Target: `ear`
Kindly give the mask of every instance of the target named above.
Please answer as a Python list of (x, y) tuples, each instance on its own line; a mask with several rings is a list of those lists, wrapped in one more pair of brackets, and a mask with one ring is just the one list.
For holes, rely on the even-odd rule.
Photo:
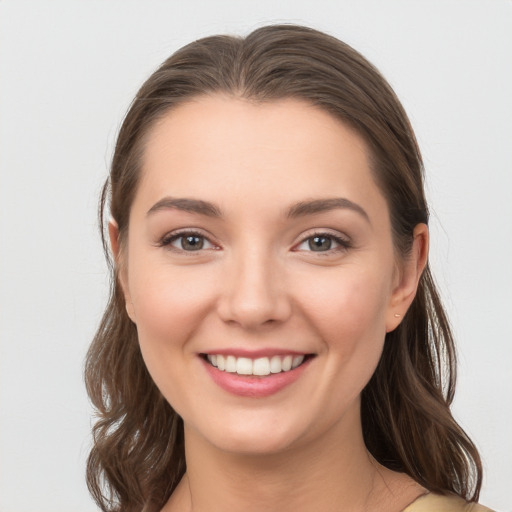
[(120, 250), (119, 241), (119, 230), (117, 222), (111, 218), (108, 224), (108, 229), (111, 247), (112, 252), (116, 266), (119, 259), (119, 248)]
[(108, 229), (112, 253), (114, 258), (114, 262), (116, 269), (116, 275), (122, 289), (125, 301), (127, 314), (135, 324), (135, 314), (133, 305), (129, 291), (126, 266), (124, 265), (120, 247), (119, 236), (119, 230), (117, 222), (112, 218), (109, 222)]
[(428, 260), (429, 236), (428, 228), (426, 224), (418, 224), (413, 231), (413, 244), (408, 258), (401, 264), (397, 274), (396, 282), (389, 303), (386, 318), (386, 332), (391, 332), (399, 325), (406, 313), (416, 294), (419, 281)]

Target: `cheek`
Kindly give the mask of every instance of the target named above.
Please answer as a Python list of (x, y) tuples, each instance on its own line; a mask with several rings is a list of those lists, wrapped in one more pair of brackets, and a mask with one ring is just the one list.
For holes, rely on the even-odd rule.
[(301, 294), (304, 299), (302, 305), (305, 315), (320, 335), (326, 345), (326, 349), (337, 354), (342, 358), (348, 360), (357, 352), (373, 351), (381, 349), (386, 330), (385, 324), (387, 300), (389, 286), (380, 273), (354, 268), (346, 268), (327, 273), (320, 281), (316, 275), (314, 282), (302, 281), (305, 286)]
[(214, 299), (215, 285), (211, 277), (212, 272), (191, 267), (174, 268), (170, 266), (157, 267), (149, 264), (138, 266), (133, 262), (130, 280), (130, 290), (141, 346), (146, 352), (151, 345), (155, 351), (172, 350), (186, 343), (209, 310), (211, 304)]
[(133, 261), (130, 286), (141, 353), (153, 381), (176, 411), (180, 414), (187, 410), (187, 404), (193, 399), (186, 383), (189, 381), (189, 364), (197, 358), (192, 339), (210, 309), (215, 287), (208, 275), (197, 269), (187, 268), (173, 269), (169, 266), (158, 268), (147, 264), (137, 267)]
[(319, 323), (326, 326), (335, 325), (345, 331), (358, 331), (372, 325), (384, 327), (385, 310), (387, 303), (388, 287), (379, 273), (365, 270), (346, 268), (328, 275), (319, 282), (318, 275), (308, 287), (308, 293), (303, 293), (307, 298), (315, 317), (319, 318)]

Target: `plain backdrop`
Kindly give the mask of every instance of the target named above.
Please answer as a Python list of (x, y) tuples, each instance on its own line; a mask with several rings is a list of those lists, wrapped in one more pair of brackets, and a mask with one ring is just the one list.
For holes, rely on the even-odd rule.
[(198, 1), (114, 0), (0, 1), (0, 494), (0, 512), (84, 512), (97, 510), (85, 487), (84, 468), (90, 442), (91, 413), (82, 380), (83, 359), (105, 304), (108, 279), (97, 232), (96, 209), (99, 190), (106, 175), (117, 131), (131, 99), (142, 82), (170, 53), (191, 40), (216, 33), (243, 34), (270, 22), (294, 22), (325, 30), (352, 45), (378, 66), (394, 87), (409, 114), (425, 157), (427, 189), (432, 208), (432, 264), (453, 322), (460, 359), (460, 376), (453, 413), (481, 449), (486, 473), (481, 501), (499, 511), (512, 511), (509, 488), (512, 477), (512, 381), (512, 29), (511, 1), (320, 0)]

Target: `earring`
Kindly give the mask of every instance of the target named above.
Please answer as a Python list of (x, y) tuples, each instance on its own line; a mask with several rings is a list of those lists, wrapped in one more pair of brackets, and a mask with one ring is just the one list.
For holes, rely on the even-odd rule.
[(394, 315), (395, 318), (399, 318), (402, 316), (400, 314), (396, 313)]

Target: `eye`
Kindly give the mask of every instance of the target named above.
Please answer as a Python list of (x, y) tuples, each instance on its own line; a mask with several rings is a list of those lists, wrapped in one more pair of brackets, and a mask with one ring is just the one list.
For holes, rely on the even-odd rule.
[(187, 232), (171, 233), (163, 238), (160, 244), (161, 246), (165, 246), (175, 250), (189, 252), (200, 251), (206, 249), (216, 249), (216, 246), (209, 241), (205, 236), (199, 233), (189, 231)]
[(333, 241), (331, 237), (321, 236), (315, 236), (311, 237), (307, 240), (308, 248), (313, 251), (326, 251), (332, 249)]
[(336, 251), (350, 248), (350, 242), (347, 240), (329, 233), (317, 233), (305, 239), (294, 249), (300, 251), (323, 252)]

